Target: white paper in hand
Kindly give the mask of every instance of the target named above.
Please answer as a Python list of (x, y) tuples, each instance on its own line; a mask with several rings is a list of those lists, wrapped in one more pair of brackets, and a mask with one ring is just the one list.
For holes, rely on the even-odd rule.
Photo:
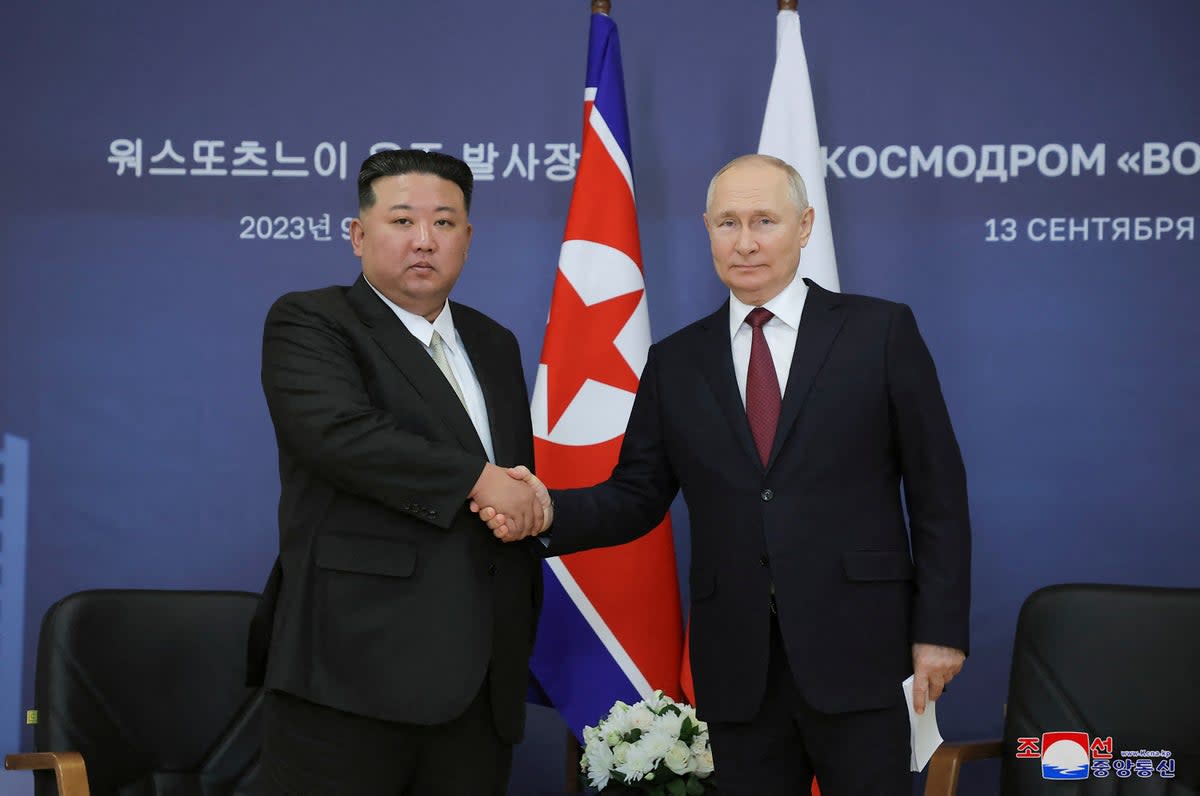
[(914, 709), (913, 694), (914, 675), (910, 675), (902, 684), (902, 688), (908, 708), (911, 733), (910, 738), (911, 748), (910, 771), (921, 772), (943, 740), (936, 721), (936, 702), (927, 699), (924, 715), (918, 715)]

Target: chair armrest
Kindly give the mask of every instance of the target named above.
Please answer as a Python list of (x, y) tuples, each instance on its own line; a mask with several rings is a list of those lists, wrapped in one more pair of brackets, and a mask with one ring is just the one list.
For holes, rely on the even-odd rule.
[(42, 752), (38, 753), (13, 754), (5, 756), (4, 767), (8, 770), (54, 770), (59, 796), (90, 796), (90, 792), (83, 757), (77, 752)]
[(1001, 757), (1003, 749), (1002, 740), (987, 740), (970, 742), (944, 743), (936, 750), (929, 763), (924, 796), (955, 796), (960, 772), (962, 764), (970, 761)]

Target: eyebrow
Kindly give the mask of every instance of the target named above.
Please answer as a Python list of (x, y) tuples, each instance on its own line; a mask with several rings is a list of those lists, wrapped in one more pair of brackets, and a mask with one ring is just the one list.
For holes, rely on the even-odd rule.
[[(744, 212), (751, 216), (770, 216), (772, 217), (780, 215), (779, 211), (763, 208), (756, 208)], [(715, 215), (720, 218), (736, 217), (741, 214), (738, 211), (726, 209), (726, 210), (717, 211)]]
[[(434, 212), (439, 212), (456, 213), (461, 212), (459, 208), (452, 206), (438, 206), (434, 208)], [(407, 204), (401, 203), (392, 205), (388, 210), (413, 210), (414, 206)]]

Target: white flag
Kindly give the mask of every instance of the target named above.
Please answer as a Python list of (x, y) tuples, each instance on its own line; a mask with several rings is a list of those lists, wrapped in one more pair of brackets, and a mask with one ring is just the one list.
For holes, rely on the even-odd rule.
[(758, 150), (760, 154), (772, 155), (788, 162), (802, 175), (807, 188), (809, 201), (815, 211), (814, 229), (811, 237), (801, 256), (799, 274), (810, 278), (823, 288), (840, 291), (814, 107), (807, 62), (801, 35), (799, 18), (796, 11), (788, 10), (778, 12), (776, 62), (770, 88)]

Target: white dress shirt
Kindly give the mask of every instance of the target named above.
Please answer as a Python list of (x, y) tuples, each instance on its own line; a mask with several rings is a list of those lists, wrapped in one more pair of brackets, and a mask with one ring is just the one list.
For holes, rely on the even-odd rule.
[(391, 301), (367, 281), (369, 286), (394, 313), (416, 339), (424, 345), (432, 360), (433, 355), (431, 346), (432, 336), (435, 331), (441, 336), (448, 361), (462, 391), (466, 409), (490, 462), (495, 463), (495, 458), (484, 396), (464, 345), (455, 328), (448, 300), (432, 324), (423, 316), (407, 311)]
[[(800, 277), (794, 277), (792, 282), (777, 295), (762, 306), (775, 315), (762, 328), (773, 360), (782, 396), (786, 391), (799, 326), (808, 291), (808, 287)], [(746, 384), (752, 340), (752, 329), (744, 320), (755, 306), (742, 303), (730, 292), (729, 317), (733, 362), (740, 395), (745, 406)]]

